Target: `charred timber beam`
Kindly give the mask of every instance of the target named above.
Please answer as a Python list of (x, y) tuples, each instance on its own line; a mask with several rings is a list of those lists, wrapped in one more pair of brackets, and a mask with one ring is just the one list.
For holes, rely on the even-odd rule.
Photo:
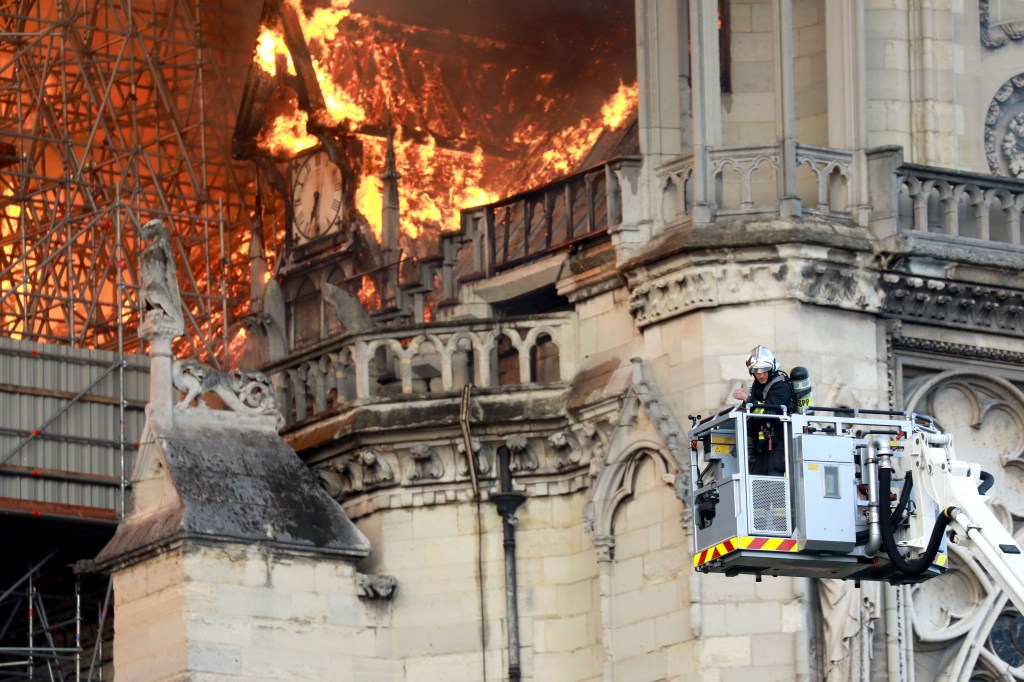
[(326, 107), (305, 37), (295, 8), (286, 2), (279, 5), (279, 13), (284, 41), (292, 59), (296, 74), (296, 91), (298, 95), (300, 108), (308, 112), (311, 120), (319, 121), (326, 113)]
[[(257, 168), (262, 174), (265, 180), (271, 189), (284, 200), (288, 199), (290, 194), (287, 179), (275, 162), (268, 154), (261, 150), (250, 157)], [(290, 208), (290, 203), (286, 204)]]
[[(266, 71), (253, 59), (250, 63), (232, 138), (232, 157), (237, 160), (249, 160), (257, 153), (256, 140), (264, 124), (267, 103), (275, 87), (275, 77)], [(279, 10), (280, 0), (264, 0), (259, 26), (261, 31), (275, 25)]]

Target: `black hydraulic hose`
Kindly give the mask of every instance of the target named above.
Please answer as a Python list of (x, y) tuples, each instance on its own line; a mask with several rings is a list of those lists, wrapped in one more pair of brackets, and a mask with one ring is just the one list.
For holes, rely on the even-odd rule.
[(994, 483), (994, 476), (988, 472), (982, 470), (980, 473), (981, 482), (978, 488), (978, 493), (982, 495), (986, 493), (991, 488)]
[[(901, 555), (894, 537), (891, 514), (884, 513), (880, 514), (880, 522), (883, 547), (896, 568), (908, 577), (915, 577), (924, 573), (932, 564), (937, 555), (946, 529), (951, 520), (951, 515), (953, 508), (947, 508), (935, 524), (924, 555), (915, 561), (908, 561)], [(881, 491), (881, 499), (889, 499), (891, 492), (891, 470), (887, 468), (879, 468), (879, 487)]]
[(910, 496), (913, 486), (913, 480), (912, 471), (907, 471), (905, 475), (903, 488), (897, 506), (891, 515), (891, 522), (894, 527), (898, 524), (909, 502)]

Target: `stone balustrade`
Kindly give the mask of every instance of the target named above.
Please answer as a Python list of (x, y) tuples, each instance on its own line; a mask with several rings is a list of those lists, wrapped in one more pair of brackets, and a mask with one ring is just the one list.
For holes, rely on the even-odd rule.
[(898, 233), (978, 240), (1002, 247), (1021, 245), (1021, 214), (1024, 209), (1024, 182), (1010, 178), (904, 163), (901, 147), (885, 147), (868, 153), (872, 211), (871, 225), (876, 235), (882, 237)]
[(464, 323), (437, 323), (404, 327), (390, 327), (371, 332), (349, 335), (283, 359), (265, 369), (277, 391), (277, 401), (288, 425), (335, 410), (352, 401), (363, 401), (404, 394), (424, 396), (449, 394), (459, 391), (468, 383), (481, 388), (516, 385), (549, 384), (568, 380), (575, 374), (576, 338), (574, 313), (557, 313), (523, 319), (483, 320)]
[(904, 231), (927, 232), (1017, 245), (1021, 245), (1021, 213), (1024, 208), (1024, 183), (1006, 178), (951, 172), (946, 170), (903, 163), (897, 171), (900, 189), (899, 202), (899, 230)]
[[(777, 216), (782, 198), (780, 178), (781, 148), (777, 145), (766, 146), (717, 148), (708, 152), (714, 205), (713, 215), (719, 218), (748, 218)], [(845, 222), (851, 221), (851, 184), (853, 157), (851, 152), (807, 145), (797, 145), (796, 160), (797, 184), (803, 212)], [(656, 170), (661, 194), (662, 217), (667, 224), (690, 220), (693, 207), (692, 183), (695, 170), (693, 155), (686, 155)]]
[[(1024, 182), (1010, 178), (904, 163), (900, 147), (884, 147), (866, 153), (871, 210), (870, 225), (876, 236), (883, 237), (901, 232), (978, 240), (1013, 246), (1022, 245), (1021, 216), (1024, 209)], [(781, 148), (774, 146), (711, 149), (708, 153), (710, 171), (713, 181), (714, 218), (767, 218), (779, 216)], [(853, 152), (798, 144), (796, 153), (797, 183), (803, 213), (849, 224), (855, 222), (853, 192)], [(693, 155), (686, 155), (657, 169), (663, 219), (667, 225), (691, 220), (693, 208), (692, 184), (695, 168)]]

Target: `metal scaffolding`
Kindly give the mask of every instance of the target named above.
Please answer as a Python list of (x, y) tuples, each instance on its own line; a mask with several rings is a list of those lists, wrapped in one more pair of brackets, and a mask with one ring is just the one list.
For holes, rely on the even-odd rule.
[[(74, 576), (71, 588), (65, 593), (52, 592), (54, 584), (40, 583), (40, 579), (46, 576), (45, 567), (56, 555), (56, 549), (38, 561), (32, 562), (24, 574), (0, 595), (0, 641), (6, 643), (0, 647), (0, 682), (28, 679), (51, 680), (102, 680), (110, 667), (111, 622), (108, 617), (111, 601), (111, 579), (104, 580), (105, 588), (82, 591), (82, 576)], [(11, 641), (23, 642), (15, 645), (5, 645)]]
[[(230, 142), (243, 73), (251, 60), (257, 22), (242, 18), (260, 7), (243, 0), (0, 0), (0, 338), (110, 351), (111, 371), (123, 372), (127, 356), (144, 350), (137, 335), (139, 278), (134, 266), (143, 244), (138, 228), (150, 219), (161, 218), (172, 235), (187, 330), (175, 352), (221, 366), (249, 294), (247, 243), (259, 224), (246, 209), (243, 197), (254, 195), (253, 166), (232, 160)], [(12, 550), (0, 562), (0, 679), (98, 679), (111, 654), (101, 643), (109, 634), (109, 581), (71, 569), (78, 560), (91, 558), (112, 531), (112, 523), (84, 525), (59, 510), (104, 506), (88, 497), (70, 497), (41, 514), (31, 511), (47, 500), (35, 493), (3, 492), (4, 534)], [(87, 446), (106, 425), (71, 418), (67, 409), (57, 409), (49, 422), (18, 425), (20, 438), (40, 450), (38, 458), (20, 445), (4, 463), (4, 480), (18, 482), (41, 472), (52, 487), (95, 475)], [(57, 440), (68, 444), (66, 466), (40, 469), (52, 420), (84, 431)], [(60, 400), (61, 390), (30, 386), (7, 374), (9, 397)], [(123, 491), (110, 515), (122, 515), (125, 472), (123, 433), (120, 462), (108, 462)], [(122, 390), (121, 406), (131, 397)]]
[(242, 0), (200, 6), (197, 0), (0, 0), (0, 335), (111, 350), (138, 349), (135, 256), (142, 246), (137, 228), (149, 219), (161, 218), (173, 233), (188, 327), (180, 354), (200, 356), (215, 363), (224, 356), (236, 301), (246, 301), (244, 249), (252, 225), (242, 200), (251, 173), (230, 158), (230, 137), (235, 107), (230, 74), (233, 56), (241, 62), (251, 59), (249, 52), (233, 52), (217, 40), (252, 46), (239, 35)]

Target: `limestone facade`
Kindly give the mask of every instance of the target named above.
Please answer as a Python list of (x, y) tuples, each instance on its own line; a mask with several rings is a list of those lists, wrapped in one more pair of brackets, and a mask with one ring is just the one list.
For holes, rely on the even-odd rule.
[[(268, 362), (286, 422), (282, 434), (368, 542), (366, 557), (268, 559), (250, 546), (189, 547), (155, 558), (147, 576), (127, 568), (118, 602), (119, 624), (141, 602), (195, 598), (166, 637), (189, 640), (177, 655), (211, 661), (198, 679), (245, 679), (271, 649), (259, 635), (274, 632), (283, 653), (274, 679), (618, 682), (975, 679), (1021, 676), (1020, 616), (966, 552), (954, 550), (950, 573), (913, 588), (790, 578), (695, 574), (686, 486), (689, 415), (709, 414), (730, 402), (733, 388), (748, 381), (743, 362), (751, 346), (767, 344), (784, 364), (810, 369), (816, 404), (926, 412), (954, 435), (961, 458), (979, 461), (997, 477), (993, 504), (1014, 532), (1024, 511), (1024, 314), (1021, 179), (989, 167), (1011, 168), (1016, 152), (1012, 137), (1023, 41), (987, 46), (981, 35), (1014, 22), (983, 23), (988, 2), (832, 0), (734, 1), (636, 0), (640, 157), (616, 160), (551, 189), (550, 207), (566, 196), (585, 196), (590, 217), (604, 215), (601, 227), (504, 270), (484, 213), (466, 212), (461, 230), (442, 239), (443, 261), (435, 273), (446, 296), (431, 324), (397, 325), (338, 335)], [(511, 517), (516, 590), (510, 595), (509, 530), (497, 512), (501, 457), (509, 458), (512, 488), (526, 497)], [(397, 587), (389, 600), (358, 600), (358, 575), (395, 577)], [(719, 6), (729, 6), (729, 88), (722, 90)], [(524, 313), (518, 305), (527, 294), (546, 303)]]

